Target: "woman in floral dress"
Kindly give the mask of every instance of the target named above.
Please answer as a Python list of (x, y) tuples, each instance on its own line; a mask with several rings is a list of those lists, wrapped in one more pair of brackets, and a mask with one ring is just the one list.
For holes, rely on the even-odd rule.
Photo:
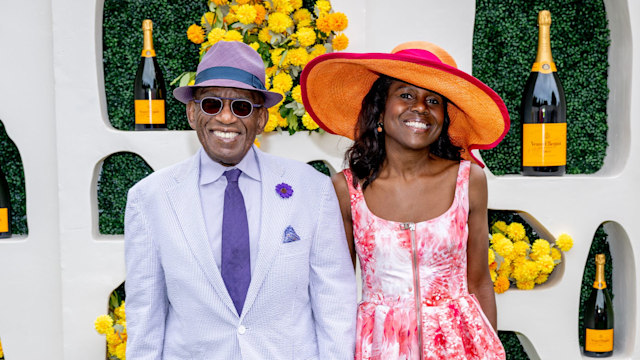
[(508, 113), (500, 97), (479, 80), (457, 69), (454, 59), (439, 46), (424, 42), (410, 42), (396, 47), (391, 54), (370, 53), (366, 54), (332, 53), (317, 58), (307, 65), (302, 75), (302, 92), (306, 110), (325, 131), (354, 139), (354, 143), (345, 156), (350, 166), (333, 178), (354, 263), (357, 254), (361, 265), (363, 295), (358, 311), (356, 359), (400, 360), (405, 359), (503, 359), (506, 355), (496, 333), (496, 304), (488, 267), (487, 183), (481, 162), (471, 154), (471, 149), (486, 149), (496, 146), (509, 129)]

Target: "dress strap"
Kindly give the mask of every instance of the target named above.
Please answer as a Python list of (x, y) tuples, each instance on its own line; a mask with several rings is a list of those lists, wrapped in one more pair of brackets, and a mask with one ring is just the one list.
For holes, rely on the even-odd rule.
[(469, 199), (468, 194), (471, 162), (467, 160), (462, 160), (460, 163), (456, 183), (456, 190), (455, 197), (458, 204), (464, 207), (468, 210), (469, 206)]

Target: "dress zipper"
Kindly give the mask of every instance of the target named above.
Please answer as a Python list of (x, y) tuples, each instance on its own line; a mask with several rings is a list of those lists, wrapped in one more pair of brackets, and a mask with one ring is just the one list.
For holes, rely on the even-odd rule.
[(402, 224), (403, 230), (410, 230), (411, 243), (412, 249), (412, 263), (413, 267), (414, 289), (417, 323), (418, 342), (420, 354), (419, 359), (423, 360), (423, 329), (422, 318), (421, 303), (422, 305), (421, 297), (420, 276), (418, 256), (418, 249), (415, 234), (415, 223), (408, 222)]

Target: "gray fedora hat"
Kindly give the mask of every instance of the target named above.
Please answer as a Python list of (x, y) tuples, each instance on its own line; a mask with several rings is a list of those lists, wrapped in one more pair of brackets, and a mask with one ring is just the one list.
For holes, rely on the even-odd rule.
[(284, 98), (281, 94), (265, 90), (265, 70), (262, 58), (255, 50), (246, 44), (238, 41), (219, 41), (210, 48), (203, 57), (198, 66), (194, 85), (179, 87), (173, 90), (174, 97), (181, 102), (186, 104), (193, 99), (193, 89), (205, 87), (226, 87), (250, 90), (262, 93), (265, 98), (265, 107), (271, 107), (279, 103)]

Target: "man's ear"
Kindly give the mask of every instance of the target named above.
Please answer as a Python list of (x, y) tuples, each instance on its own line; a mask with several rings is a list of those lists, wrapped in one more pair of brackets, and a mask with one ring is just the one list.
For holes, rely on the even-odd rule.
[(193, 101), (189, 101), (186, 106), (186, 112), (188, 120), (190, 127), (194, 130), (196, 130), (196, 106), (197, 106), (195, 102)]
[(269, 118), (269, 114), (267, 108), (263, 107), (261, 107), (260, 109), (259, 107), (258, 121), (257, 126), (258, 124), (258, 129), (257, 134), (261, 134), (263, 131), (267, 123)]

